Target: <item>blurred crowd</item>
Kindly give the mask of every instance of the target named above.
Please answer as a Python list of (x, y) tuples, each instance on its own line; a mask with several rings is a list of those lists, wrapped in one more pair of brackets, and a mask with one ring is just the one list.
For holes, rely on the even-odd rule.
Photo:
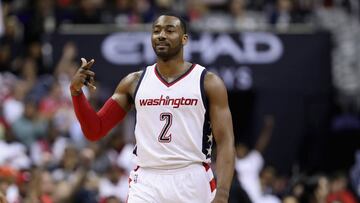
[[(169, 11), (182, 16), (189, 21), (192, 29), (203, 29), (224, 31), (273, 29), (279, 31), (285, 31), (297, 24), (324, 27), (335, 35), (333, 59), (334, 84), (342, 96), (339, 102), (346, 107), (355, 106), (355, 112), (360, 112), (360, 39), (359, 16), (360, 1), (352, 0), (323, 0), (268, 0), (194, 0), (190, 1), (176, 0), (110, 0), (5, 0), (1, 1), (0, 40), (0, 193), (4, 194), (9, 203), (71, 203), (114, 203), (125, 202), (128, 188), (128, 174), (134, 168), (131, 160), (134, 143), (132, 139), (124, 135), (124, 129), (121, 125), (99, 142), (91, 143), (85, 140), (73, 111), (69, 91), (69, 83), (78, 66), (78, 55), (76, 46), (70, 42), (65, 45), (59, 61), (53, 61), (51, 55), (53, 47), (49, 44), (49, 36), (54, 33), (64, 24), (115, 24), (124, 26), (151, 23), (158, 14)], [(268, 202), (305, 203), (355, 203), (360, 196), (360, 152), (349, 179), (348, 171), (308, 176), (304, 176), (300, 173), (289, 176), (278, 176), (274, 168), (264, 165), (262, 153), (273, 125), (273, 118), (266, 118), (262, 135), (255, 148), (251, 150), (239, 144), (237, 150), (236, 176), (232, 186), (231, 202), (245, 202), (264, 203)], [(93, 107), (99, 108), (102, 102), (97, 92), (85, 91)], [(360, 124), (346, 113), (345, 118), (340, 118), (337, 122), (339, 127), (344, 121), (360, 129)]]

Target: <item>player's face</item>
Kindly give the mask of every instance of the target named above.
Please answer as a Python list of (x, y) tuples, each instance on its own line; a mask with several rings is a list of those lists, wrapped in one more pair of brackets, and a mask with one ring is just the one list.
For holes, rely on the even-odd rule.
[(183, 31), (181, 27), (180, 20), (173, 16), (160, 16), (153, 25), (152, 32), (152, 45), (155, 52), (158, 57), (164, 59), (169, 59), (179, 54), (187, 40), (187, 35)]

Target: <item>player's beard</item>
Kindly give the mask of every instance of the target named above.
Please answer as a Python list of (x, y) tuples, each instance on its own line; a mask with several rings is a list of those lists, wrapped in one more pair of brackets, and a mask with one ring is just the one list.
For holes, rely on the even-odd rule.
[(159, 51), (155, 48), (157, 47), (153, 47), (154, 51), (158, 58), (159, 58), (165, 61), (169, 60), (173, 58), (178, 55), (181, 50), (182, 50), (183, 46), (181, 42), (181, 40), (180, 39), (177, 45), (173, 48), (172, 48), (169, 46), (167, 51)]

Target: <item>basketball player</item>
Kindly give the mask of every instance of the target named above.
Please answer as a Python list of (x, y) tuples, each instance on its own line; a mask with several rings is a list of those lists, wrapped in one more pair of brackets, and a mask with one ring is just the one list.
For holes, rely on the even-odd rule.
[[(199, 65), (184, 61), (183, 54), (183, 48), (188, 40), (186, 25), (182, 19), (171, 15), (162, 15), (153, 23), (151, 40), (153, 48), (157, 56), (156, 64), (152, 65), (141, 71), (132, 73), (121, 80), (112, 96), (97, 113), (91, 107), (84, 96), (81, 89), (85, 85), (94, 89), (94, 73), (89, 68), (94, 64), (94, 60), (87, 61), (82, 58), (82, 64), (72, 80), (70, 88), (75, 112), (85, 135), (89, 140), (97, 140), (106, 135), (108, 131), (121, 121), (134, 104), (136, 111), (136, 124), (135, 128), (136, 146), (134, 150), (138, 167), (130, 173), (128, 203), (205, 203), (209, 202), (223, 203), (228, 202), (229, 189), (233, 175), (235, 157), (233, 129), (231, 115), (228, 105), (226, 88), (220, 78)], [(217, 180), (217, 188), (209, 165), (210, 161), (213, 137), (217, 145), (217, 160), (216, 164)]]

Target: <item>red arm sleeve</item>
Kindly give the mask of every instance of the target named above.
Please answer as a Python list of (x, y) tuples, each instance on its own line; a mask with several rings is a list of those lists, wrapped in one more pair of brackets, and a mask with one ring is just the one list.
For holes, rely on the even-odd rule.
[(87, 100), (83, 93), (76, 96), (72, 96), (73, 105), (76, 116), (80, 123), (83, 132), (85, 136), (88, 140), (94, 141), (98, 140), (107, 134), (109, 130), (110, 130), (119, 122), (126, 116), (126, 112), (116, 101), (111, 98), (109, 98), (101, 109), (97, 112), (93, 109)]

